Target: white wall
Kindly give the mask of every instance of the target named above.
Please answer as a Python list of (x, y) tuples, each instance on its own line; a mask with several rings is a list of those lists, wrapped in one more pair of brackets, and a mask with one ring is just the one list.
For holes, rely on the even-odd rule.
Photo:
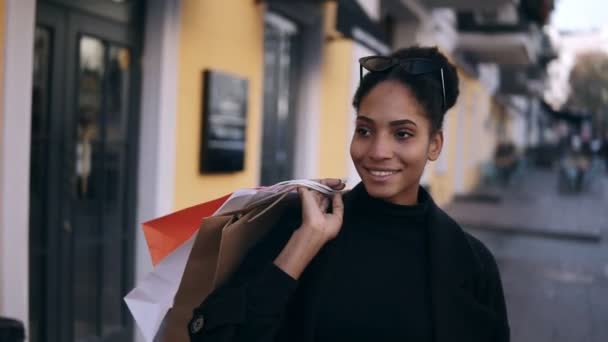
[(498, 89), (500, 85), (500, 69), (497, 64), (489, 63), (478, 64), (479, 80), (484, 86), (487, 90), (490, 95), (495, 94)]
[(403, 4), (416, 16), (417, 20), (413, 21), (402, 21), (396, 23), (396, 31), (394, 37), (394, 44), (396, 48), (409, 46), (417, 44), (425, 46), (437, 46), (444, 52), (451, 53), (457, 45), (458, 38), (458, 34), (456, 30), (456, 22), (457, 20), (455, 11), (449, 8), (442, 8), (432, 9), (426, 8), (423, 0), (401, 0)]
[(6, 25), (3, 90), (0, 140), (0, 315), (12, 317), (22, 321), (28, 326), (29, 276), (29, 186), (32, 80), (33, 50), (36, 0), (6, 0)]
[(379, 20), (380, 16), (380, 1), (378, 0), (357, 0), (357, 1), (366, 12), (370, 18), (374, 19), (375, 20)]
[(321, 76), (323, 35), (320, 16), (318, 25), (311, 25), (303, 26), (301, 32), (302, 43), (301, 68), (295, 112), (296, 120), (294, 162), (294, 178), (301, 178), (305, 179), (318, 178), (319, 167), (318, 152), (320, 148), (319, 143), (319, 129), (321, 110)]
[(456, 30), (456, 14), (453, 10), (445, 8), (447, 9), (436, 9), (429, 12), (429, 16), (422, 20), (417, 33), (417, 43), (421, 45), (434, 46), (438, 46), (443, 52), (450, 53), (455, 49), (458, 41), (458, 34)]
[(526, 134), (526, 123), (525, 114), (516, 111), (511, 109), (512, 110), (508, 110), (511, 117), (511, 134), (510, 138), (519, 150), (523, 150), (525, 148), (527, 139)]
[[(179, 16), (180, 0), (147, 0), (147, 8), (143, 58), (142, 87), (138, 175), (137, 218), (136, 232), (135, 275), (136, 285), (152, 268), (151, 261), (140, 223), (150, 219), (170, 213), (173, 209), (176, 128), (177, 68), (180, 20)], [(136, 328), (135, 341), (145, 341)]]

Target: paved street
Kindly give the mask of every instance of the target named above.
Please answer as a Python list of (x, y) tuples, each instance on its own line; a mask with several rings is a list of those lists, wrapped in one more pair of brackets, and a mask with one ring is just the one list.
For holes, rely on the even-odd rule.
[(451, 203), (446, 209), (457, 221), (468, 227), (474, 227), (534, 235), (547, 236), (554, 238), (580, 239), (599, 240), (602, 227), (608, 227), (608, 215), (601, 215), (608, 207), (608, 185), (605, 179), (596, 183), (587, 191), (581, 194), (570, 193), (565, 195), (560, 194), (557, 187), (557, 173), (553, 171), (531, 169), (514, 185), (506, 188), (500, 187), (483, 188), (476, 191), (474, 195)]
[[(520, 184), (519, 190), (509, 189), (500, 203), (466, 203), (467, 213), (458, 212), (459, 221), (466, 226), (464, 221), (475, 222), (468, 230), (487, 244), (497, 258), (503, 280), (511, 324), (512, 342), (539, 342), (543, 341), (564, 342), (608, 342), (608, 212), (607, 177), (590, 192), (583, 195), (559, 197), (555, 190), (554, 175), (533, 170), (524, 184)], [(522, 220), (522, 215), (533, 215), (544, 218), (527, 226), (522, 224), (533, 220)], [(474, 205), (478, 213), (485, 221), (474, 218), (467, 220), (467, 215), (475, 216)], [(521, 201), (511, 200), (521, 195)], [(489, 210), (495, 217), (486, 214)], [(447, 209), (454, 211), (455, 205)]]

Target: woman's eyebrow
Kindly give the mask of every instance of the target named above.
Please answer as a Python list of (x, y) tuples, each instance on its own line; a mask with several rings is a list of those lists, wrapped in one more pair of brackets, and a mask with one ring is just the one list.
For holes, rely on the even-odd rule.
[(356, 118), (356, 120), (359, 120), (364, 121), (371, 124), (374, 124), (374, 120), (366, 116), (362, 115), (357, 115)]
[[(409, 124), (413, 125), (417, 127), (417, 124), (413, 121), (408, 119), (404, 119), (402, 120), (397, 120), (389, 122), (389, 126), (399, 126)], [(367, 122), (371, 124), (375, 124), (374, 120), (366, 116), (362, 115), (358, 115), (355, 120), (359, 120)]]
[(388, 124), (391, 126), (400, 126), (402, 125), (411, 124), (417, 127), (417, 124), (413, 121), (408, 119), (405, 119), (401, 120), (392, 121)]

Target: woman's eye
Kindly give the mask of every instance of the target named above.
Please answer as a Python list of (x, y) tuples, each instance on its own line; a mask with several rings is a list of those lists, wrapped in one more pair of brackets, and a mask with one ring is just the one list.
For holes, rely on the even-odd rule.
[(411, 137), (413, 135), (406, 131), (399, 131), (394, 135), (399, 139), (407, 139)]
[(368, 129), (363, 127), (360, 127), (356, 129), (356, 133), (361, 136), (369, 136), (371, 134), (371, 130)]

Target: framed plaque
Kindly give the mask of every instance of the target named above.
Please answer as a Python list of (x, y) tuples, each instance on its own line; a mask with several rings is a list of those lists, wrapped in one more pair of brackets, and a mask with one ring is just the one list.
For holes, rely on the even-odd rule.
[(248, 80), (228, 73), (212, 70), (204, 70), (203, 75), (203, 111), (200, 165), (200, 173), (212, 173), (235, 172), (243, 170), (244, 166), (247, 122), (246, 118), (248, 93)]

